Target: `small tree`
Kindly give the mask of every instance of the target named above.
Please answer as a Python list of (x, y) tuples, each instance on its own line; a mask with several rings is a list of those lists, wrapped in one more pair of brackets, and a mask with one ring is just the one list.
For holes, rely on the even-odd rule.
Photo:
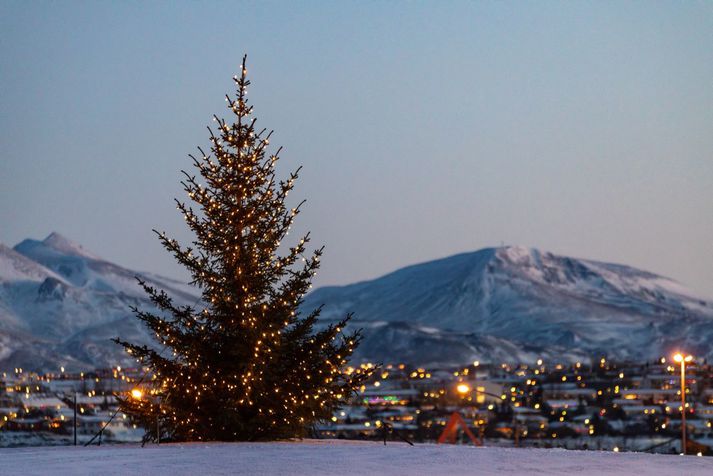
[(249, 83), (244, 58), (240, 77), (233, 77), (238, 88), (235, 97), (225, 96), (234, 117), (232, 124), (214, 116), (218, 130), (216, 135), (209, 127), (212, 153), (191, 157), (200, 177), (186, 173), (182, 184), (197, 210), (177, 200), (177, 205), (195, 236), (192, 247), (186, 247), (156, 231), (163, 246), (191, 273), (192, 281), (202, 292), (202, 303), (195, 306), (177, 306), (168, 294), (139, 281), (160, 313), (132, 309), (156, 337), (164, 349), (129, 343), (119, 338), (114, 340), (152, 372), (148, 391), (143, 398), (120, 397), (120, 409), (146, 428), (145, 441), (158, 437), (176, 440), (264, 440), (303, 436), (310, 426), (329, 417), (360, 387), (370, 372), (345, 373), (345, 365), (361, 338), (359, 331), (346, 335), (342, 332), (350, 317), (315, 331), (319, 308), (303, 316), (298, 309), (320, 262), (321, 248), (305, 256), (309, 233), (280, 255), (279, 249), (301, 207), (286, 208), (285, 201), (298, 175), (299, 169), (283, 181), (277, 181), (274, 169), (280, 150), (268, 156), (267, 149), (272, 132), (258, 131), (245, 95)]

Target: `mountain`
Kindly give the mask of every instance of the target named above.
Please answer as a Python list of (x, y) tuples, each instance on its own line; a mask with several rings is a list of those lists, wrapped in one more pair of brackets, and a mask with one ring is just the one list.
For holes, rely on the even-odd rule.
[(679, 347), (705, 358), (713, 354), (713, 303), (698, 297), (673, 280), (626, 266), (565, 257), (517, 246), (485, 249), (403, 268), (380, 278), (345, 286), (320, 288), (307, 296), (303, 308), (308, 309), (323, 305), (322, 318), (333, 322), (349, 312), (354, 312), (353, 326), (364, 328), (365, 339), (357, 354), (358, 359), (419, 364), (460, 364), (474, 360), (504, 362), (531, 362), (541, 358), (571, 361), (604, 355), (619, 359), (655, 359)]
[(71, 370), (82, 370), (116, 365), (135, 366), (135, 362), (109, 339), (120, 336), (149, 344), (151, 339), (146, 330), (130, 311), (130, 306), (149, 309), (151, 305), (135, 278), (139, 276), (150, 284), (164, 289), (173, 296), (178, 304), (195, 304), (199, 295), (197, 290), (177, 281), (147, 273), (132, 271), (104, 260), (57, 233), (52, 233), (43, 241), (25, 240), (11, 249), (0, 243), (0, 368), (5, 369), (17, 367), (42, 370), (56, 370), (61, 366)]
[[(356, 314), (350, 326), (364, 328), (365, 339), (355, 355), (356, 361), (402, 362), (420, 365), (458, 365), (475, 360), (501, 362), (531, 362), (541, 358), (563, 361), (586, 360), (603, 355), (621, 359), (652, 359), (679, 347), (702, 357), (713, 356), (713, 302), (701, 299), (672, 280), (626, 266), (565, 257), (524, 247), (501, 247), (480, 250), (403, 268), (380, 278), (345, 286), (319, 288), (306, 296), (302, 308), (305, 312), (323, 304), (322, 325), (336, 321), (351, 311)], [(55, 371), (61, 366), (74, 371), (136, 363), (109, 339), (117, 336), (149, 345), (152, 341), (144, 326), (132, 315), (128, 307), (150, 308), (150, 303), (136, 282), (135, 275), (168, 292), (181, 305), (198, 303), (199, 291), (176, 280), (124, 268), (103, 259), (55, 232), (42, 241), (26, 240), (12, 248), (0, 244), (0, 369), (22, 368)]]

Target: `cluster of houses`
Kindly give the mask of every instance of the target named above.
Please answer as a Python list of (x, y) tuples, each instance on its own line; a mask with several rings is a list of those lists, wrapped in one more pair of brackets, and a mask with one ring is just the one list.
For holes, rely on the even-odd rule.
[[(620, 451), (682, 452), (682, 422), (685, 411), (686, 453), (709, 454), (713, 445), (713, 368), (704, 362), (691, 361), (680, 364), (663, 357), (655, 362), (641, 363), (610, 362), (603, 358), (585, 363), (566, 364), (538, 361), (533, 365), (496, 364), (475, 362), (459, 368), (426, 369), (400, 364), (376, 365), (364, 362), (362, 368), (375, 369), (372, 379), (355, 395), (351, 404), (338, 410), (330, 420), (315, 427), (313, 436), (323, 438), (374, 439), (401, 439), (424, 442), (457, 437), (467, 443), (596, 449)], [(143, 432), (117, 411), (116, 394), (132, 392), (141, 378), (140, 370), (117, 368), (90, 373), (70, 374), (62, 370), (54, 374), (27, 373), (20, 369), (0, 374), (0, 446), (28, 444), (72, 444), (76, 440), (80, 444), (99, 434), (106, 442), (138, 441)], [(683, 396), (680, 365), (685, 365), (686, 376)]]
[(623, 451), (682, 452), (682, 411), (685, 407), (687, 446), (687, 453), (710, 454), (713, 443), (713, 373), (710, 365), (694, 361), (685, 363), (685, 403), (682, 404), (680, 365), (663, 357), (653, 363), (610, 362), (603, 358), (587, 363), (562, 364), (539, 361), (534, 365), (486, 364), (475, 362), (468, 366), (454, 369), (435, 369), (413, 368), (403, 365), (386, 365), (378, 369), (373, 380), (364, 386), (352, 405), (342, 409), (328, 422), (318, 427), (319, 436), (337, 438), (404, 438), (415, 441), (435, 441), (446, 432), (455, 413), (471, 432), (461, 431), (463, 441), (468, 441), (467, 432), (475, 435), (477, 440), (497, 444)]
[(130, 391), (137, 378), (136, 370), (125, 372), (119, 367), (109, 370), (75, 374), (67, 373), (62, 369), (57, 373), (39, 374), (24, 371), (20, 368), (0, 374), (0, 446), (83, 444), (97, 434), (106, 442), (137, 441), (143, 432), (130, 423), (125, 415), (116, 413), (117, 405), (116, 394)]

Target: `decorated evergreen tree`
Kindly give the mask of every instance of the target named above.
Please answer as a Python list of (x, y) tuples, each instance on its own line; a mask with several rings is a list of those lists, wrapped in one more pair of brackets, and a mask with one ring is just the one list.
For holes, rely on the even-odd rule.
[(145, 441), (159, 437), (174, 440), (265, 440), (303, 436), (314, 423), (330, 418), (336, 408), (346, 403), (370, 372), (345, 372), (346, 362), (361, 339), (359, 331), (347, 335), (342, 332), (350, 317), (338, 323), (314, 329), (321, 309), (302, 315), (298, 309), (320, 262), (321, 248), (308, 254), (309, 233), (290, 248), (280, 247), (301, 207), (287, 208), (285, 201), (298, 175), (299, 169), (282, 182), (276, 179), (275, 166), (280, 150), (268, 156), (269, 132), (258, 130), (246, 97), (248, 82), (244, 57), (240, 77), (234, 77), (237, 88), (235, 97), (225, 96), (234, 116), (232, 124), (216, 117), (217, 133), (209, 128), (212, 154), (190, 155), (198, 175), (186, 174), (182, 185), (197, 209), (177, 200), (177, 206), (196, 238), (191, 247), (181, 246), (177, 241), (157, 232), (164, 247), (191, 273), (192, 283), (200, 289), (203, 298), (196, 306), (177, 306), (168, 294), (139, 281), (158, 310), (154, 312), (132, 309), (158, 339), (159, 346), (139, 345), (115, 339), (150, 372), (143, 392), (120, 397), (120, 409), (146, 428)]

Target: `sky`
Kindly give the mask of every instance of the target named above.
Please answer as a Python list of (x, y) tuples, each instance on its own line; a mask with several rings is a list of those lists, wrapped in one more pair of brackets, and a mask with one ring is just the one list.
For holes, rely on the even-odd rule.
[(315, 285), (342, 284), (373, 278), (406, 265), (500, 244), (526, 245), (565, 255), (628, 264), (676, 279), (703, 296), (713, 298), (713, 2), (553, 2), (209, 2), (3, 1), (0, 9), (0, 241), (11, 246), (28, 237), (40, 239), (56, 230), (100, 256), (127, 267), (181, 278), (186, 276), (150, 231), (155, 227), (187, 243), (191, 238), (172, 200), (185, 197), (179, 182), (197, 146), (207, 146), (212, 114), (227, 117), (224, 98), (246, 52), (252, 85), (249, 93), (259, 125), (276, 130), (270, 143), (284, 146), (278, 171), (283, 175), (302, 164), (302, 174), (290, 199), (307, 201), (291, 236), (311, 229), (314, 244), (327, 247)]

